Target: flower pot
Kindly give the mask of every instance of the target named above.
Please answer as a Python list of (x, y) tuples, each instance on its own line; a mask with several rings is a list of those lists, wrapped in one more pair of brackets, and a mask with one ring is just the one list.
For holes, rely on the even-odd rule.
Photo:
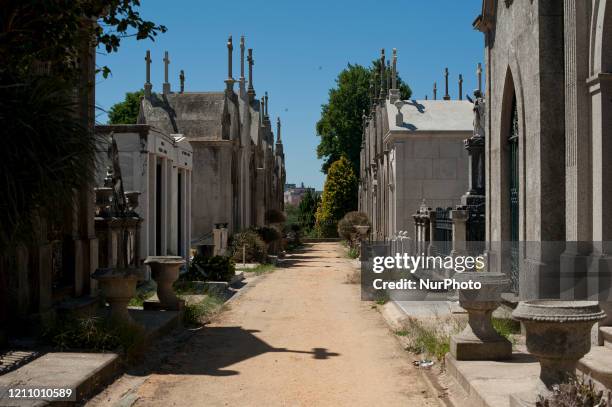
[(459, 290), (459, 303), (468, 313), (468, 324), (463, 332), (451, 337), (450, 350), (451, 354), (458, 360), (500, 360), (509, 359), (512, 354), (512, 344), (495, 330), (492, 324), (491, 317), (494, 310), (499, 306), (501, 299), (501, 294), (509, 284), (508, 278), (503, 273), (475, 272), (456, 273), (454, 278), (458, 282), (472, 281), (481, 283), (481, 289), (465, 290)]
[(126, 322), (133, 322), (128, 312), (127, 307), (128, 303), (136, 294), (136, 286), (139, 279), (138, 273), (133, 269), (125, 269), (105, 268), (96, 270), (92, 277), (98, 281), (100, 290), (105, 299), (109, 304), (111, 317), (119, 319)]
[(575, 375), (576, 367), (578, 360), (588, 353), (591, 347), (591, 329), (594, 323), (603, 319), (606, 315), (600, 308), (597, 302), (582, 301), (538, 300), (521, 302), (513, 312), (513, 317), (524, 323), (526, 334), (526, 344), (528, 351), (536, 357), (540, 363), (541, 368), (540, 377), (542, 383), (547, 389), (551, 389), (553, 385), (565, 382), (570, 377)]
[(159, 301), (159, 307), (163, 309), (172, 310), (178, 310), (180, 307), (180, 300), (176, 295), (173, 288), (173, 283), (178, 279), (180, 267), (186, 262), (181, 256), (149, 256), (144, 263), (150, 266), (152, 279), (157, 283), (157, 294)]

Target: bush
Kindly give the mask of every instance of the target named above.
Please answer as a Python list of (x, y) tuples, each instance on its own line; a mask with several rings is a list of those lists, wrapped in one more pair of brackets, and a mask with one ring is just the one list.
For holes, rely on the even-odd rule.
[(370, 223), (366, 214), (361, 212), (353, 211), (346, 214), (338, 224), (338, 233), (340, 237), (346, 240), (351, 248), (358, 234), (357, 229), (356, 231), (355, 226), (362, 225), (366, 225), (370, 226)]
[(256, 229), (257, 234), (259, 235), (264, 242), (268, 244), (279, 240), (283, 237), (280, 231), (273, 227), (265, 226)]
[(235, 266), (234, 262), (230, 257), (222, 256), (205, 257), (207, 256), (196, 255), (190, 264), (188, 272), (181, 275), (181, 280), (186, 281), (222, 281), (229, 282), (235, 276)]
[(583, 377), (571, 377), (568, 382), (554, 387), (552, 393), (546, 396), (538, 395), (536, 403), (537, 407), (612, 407), (612, 393), (608, 390), (606, 395), (602, 390), (597, 391), (591, 379)]
[(245, 258), (247, 262), (265, 262), (267, 255), (267, 248), (266, 244), (256, 232), (252, 230), (248, 230), (236, 234), (232, 236), (230, 248), (231, 250), (231, 255), (234, 261), (238, 263), (243, 261), (243, 247), (245, 247)]
[(281, 211), (274, 209), (270, 209), (265, 212), (265, 219), (266, 223), (270, 224), (277, 223), (283, 223), (286, 221), (286, 217), (284, 213)]
[(328, 172), (321, 201), (316, 213), (316, 227), (323, 237), (333, 237), (337, 236), (337, 223), (346, 213), (355, 210), (357, 206), (357, 178), (351, 164), (347, 158), (343, 156), (331, 165)]
[(186, 325), (196, 325), (208, 322), (213, 317), (223, 309), (224, 301), (221, 297), (214, 295), (207, 295), (202, 300), (195, 303), (187, 303), (184, 308), (183, 321)]

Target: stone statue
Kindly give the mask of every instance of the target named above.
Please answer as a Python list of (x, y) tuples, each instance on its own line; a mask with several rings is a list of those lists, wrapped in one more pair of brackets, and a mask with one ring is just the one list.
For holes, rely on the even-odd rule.
[(485, 100), (480, 90), (474, 90), (474, 100), (472, 101), (474, 105), (473, 109), (474, 113), (474, 119), (473, 123), (474, 127), (474, 132), (473, 130), (474, 137), (485, 138)]

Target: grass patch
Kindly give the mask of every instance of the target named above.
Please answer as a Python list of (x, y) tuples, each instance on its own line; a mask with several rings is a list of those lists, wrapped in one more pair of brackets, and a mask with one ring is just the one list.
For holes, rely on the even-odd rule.
[(243, 270), (242, 271), (254, 273), (256, 275), (261, 275), (271, 273), (276, 270), (276, 266), (272, 264), (258, 264), (255, 268)]
[(185, 303), (183, 320), (186, 325), (199, 325), (208, 322), (224, 308), (224, 299), (216, 295), (206, 295), (204, 298), (197, 302), (193, 303)]
[(398, 336), (404, 337), (409, 335), (410, 334), (406, 331), (401, 330), (397, 331), (394, 333)]
[(60, 351), (81, 350), (86, 350), (98, 352), (119, 351), (125, 361), (129, 363), (137, 361), (143, 356), (146, 349), (146, 338), (144, 328), (134, 323), (129, 323), (114, 319), (97, 316), (88, 316), (82, 317), (66, 316), (57, 318), (45, 327), (43, 334), (44, 339)]
[(398, 336), (405, 336), (408, 341), (407, 350), (417, 354), (425, 354), (426, 357), (435, 358), (443, 367), (445, 354), (450, 350), (450, 337), (455, 334), (460, 332), (465, 328), (467, 321), (450, 316), (445, 318), (435, 316), (433, 319), (421, 320), (414, 318), (408, 318), (404, 323), (404, 328), (400, 332), (406, 334)]
[(517, 342), (515, 335), (520, 334), (520, 323), (514, 320), (506, 318), (497, 318), (493, 317), (492, 320), (492, 324), (494, 328), (499, 334), (507, 339), (515, 346)]
[(347, 253), (347, 257), (351, 259), (355, 259), (359, 257), (359, 249), (356, 247), (349, 247)]
[(127, 306), (143, 307), (143, 303), (150, 298), (156, 293), (156, 285), (150, 281), (137, 288), (137, 292), (135, 297), (131, 299)]

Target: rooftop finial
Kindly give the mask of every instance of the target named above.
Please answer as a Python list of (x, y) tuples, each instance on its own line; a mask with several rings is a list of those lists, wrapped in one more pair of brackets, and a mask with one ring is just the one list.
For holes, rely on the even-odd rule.
[(443, 98), (445, 100), (449, 100), (451, 99), (449, 93), (449, 84), (448, 80), (449, 74), (448, 68), (445, 68), (445, 94)]
[(264, 112), (264, 116), (267, 117), (269, 117), (268, 110), (268, 102), (269, 100), (268, 93), (266, 90), (264, 98), (265, 102), (264, 108), (265, 108)]
[(385, 48), (381, 49), (380, 66), (380, 94), (379, 98), (380, 100), (384, 100), (386, 96), (385, 89), (384, 90), (385, 84)]
[(169, 63), (170, 65), (169, 55), (168, 51), (165, 51), (165, 55), (163, 60), (164, 62), (164, 79), (163, 90), (163, 94), (167, 94), (166, 95), (170, 93), (169, 72)]
[(480, 63), (478, 63), (477, 70), (478, 88), (478, 89), (482, 94), (482, 64)]
[(277, 143), (280, 144), (281, 142), (281, 120), (279, 116), (277, 119)]
[(233, 84), (234, 82), (232, 70), (233, 62), (232, 64), (233, 45), (232, 36), (230, 35), (227, 42), (228, 58), (228, 78), (226, 79), (227, 89), (229, 91), (233, 90)]
[(146, 97), (150, 97), (151, 95), (152, 88), (151, 79), (151, 72), (150, 70), (151, 66), (151, 62), (152, 62), (150, 54), (150, 50), (148, 50), (147, 49), (145, 58), (146, 64), (146, 81), (144, 85), (144, 93)]
[(462, 96), (463, 88), (463, 79), (462, 74), (459, 74), (459, 100), (463, 100)]
[(397, 49), (393, 47), (392, 66), (392, 87), (393, 89), (397, 89)]
[(245, 81), (245, 39), (244, 34), (242, 37), (241, 35), (240, 45), (241, 65), (240, 63), (241, 71), (240, 81), (243, 85)]
[(249, 81), (248, 92), (247, 92), (250, 101), (253, 101), (255, 97), (255, 92), (253, 84), (253, 67), (254, 63), (253, 54), (253, 49), (249, 47), (248, 52), (248, 57), (247, 57), (249, 68)]
[(179, 77), (180, 83), (180, 92), (181, 94), (184, 93), (184, 89), (185, 77), (183, 69), (182, 71), (181, 69)]
[(434, 82), (433, 87), (433, 100), (437, 100), (437, 84), (438, 83)]

